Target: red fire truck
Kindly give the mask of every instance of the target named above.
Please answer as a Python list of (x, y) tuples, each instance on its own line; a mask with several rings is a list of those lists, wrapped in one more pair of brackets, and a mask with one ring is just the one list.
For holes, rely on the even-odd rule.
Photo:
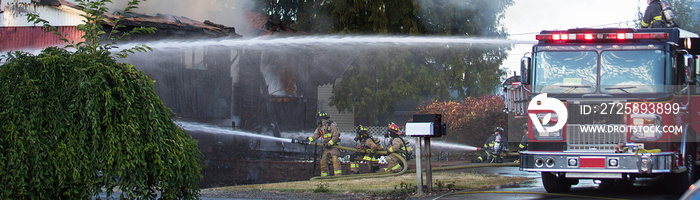
[(543, 184), (547, 192), (566, 192), (581, 179), (591, 179), (600, 184), (625, 184), (639, 178), (658, 178), (668, 182), (668, 191), (676, 193), (683, 191), (700, 177), (698, 163), (700, 120), (700, 88), (696, 77), (700, 63), (700, 42), (697, 34), (676, 28), (636, 29), (605, 28), (601, 29), (578, 29), (543, 31), (535, 37), (539, 41), (521, 61), (521, 77), (512, 77), (503, 85), (506, 92), (506, 111), (528, 119), (528, 149), (520, 153), (520, 168), (525, 171), (541, 173)]

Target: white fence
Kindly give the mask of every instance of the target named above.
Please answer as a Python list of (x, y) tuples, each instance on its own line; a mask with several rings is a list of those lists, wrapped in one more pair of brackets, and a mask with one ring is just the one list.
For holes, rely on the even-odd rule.
[[(366, 128), (367, 128), (370, 135), (377, 136), (383, 136), (385, 132), (386, 134), (387, 128), (387, 126), (362, 126)], [(357, 126), (339, 126), (338, 128), (341, 133), (344, 134), (355, 134), (357, 129)], [(402, 130), (401, 130), (402, 132), (404, 131)]]

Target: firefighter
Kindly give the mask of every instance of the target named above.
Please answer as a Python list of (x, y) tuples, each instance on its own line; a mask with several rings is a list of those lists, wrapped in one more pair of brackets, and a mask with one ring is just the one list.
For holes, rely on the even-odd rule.
[[(411, 150), (407, 150), (407, 146), (408, 142), (403, 138), (398, 126), (392, 122), (388, 127), (384, 137), (390, 137), (387, 149), (388, 153), (397, 153), (405, 159)], [(387, 165), (386, 171), (398, 172), (402, 170), (402, 167), (408, 167), (406, 166), (401, 166), (404, 164), (399, 162), (401, 160), (395, 154), (391, 154), (386, 157)]]
[(493, 134), (487, 140), (483, 148), (485, 152), (471, 162), (476, 163), (480, 163), (485, 161), (502, 162), (500, 156), (500, 152), (508, 149), (502, 137), (502, 133), (504, 133), (504, 129), (500, 127), (496, 127)]
[[(527, 150), (528, 146), (528, 125), (526, 122), (522, 127), (524, 133), (521, 139), (520, 143), (518, 147), (518, 151), (519, 153), (523, 151)], [(515, 163), (519, 163), (520, 162), (520, 158), (518, 158), (515, 162)]]
[(526, 123), (522, 126), (524, 134), (521, 139), (520, 143), (518, 147), (518, 151), (520, 152), (521, 151), (527, 150), (528, 146), (528, 124)]
[(641, 28), (659, 28), (672, 27), (676, 26), (672, 19), (673, 15), (669, 7), (668, 8), (668, 3), (664, 2), (663, 3), (659, 0), (647, 0), (648, 6), (645, 11), (643, 19), (641, 23)]
[(355, 141), (360, 143), (358, 147), (362, 152), (357, 152), (351, 156), (351, 172), (354, 174), (359, 174), (359, 161), (363, 160), (367, 163), (372, 173), (376, 172), (379, 168), (379, 163), (377, 159), (378, 156), (373, 153), (381, 149), (382, 149), (379, 139), (374, 138), (368, 133), (368, 129), (360, 125), (357, 130), (356, 133)]
[[(309, 137), (307, 141), (312, 142), (322, 143), (324, 147), (321, 158), (321, 176), (329, 176), (328, 167), (328, 162), (331, 161), (334, 169), (334, 175), (342, 175), (342, 170), (339, 159), (340, 153), (339, 149), (332, 147), (340, 143), (340, 133), (337, 127), (336, 123), (330, 120), (330, 115), (322, 110), (317, 113), (317, 121), (318, 127), (314, 132), (313, 136)], [(320, 138), (323, 140), (318, 140)]]

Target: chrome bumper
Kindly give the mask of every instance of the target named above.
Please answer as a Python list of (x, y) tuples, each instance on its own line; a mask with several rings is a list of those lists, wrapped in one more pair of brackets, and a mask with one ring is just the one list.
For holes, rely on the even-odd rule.
[(575, 174), (582, 173), (598, 174), (602, 173), (621, 174), (647, 174), (670, 173), (675, 169), (674, 162), (677, 156), (672, 152), (648, 153), (641, 153), (637, 155), (633, 153), (590, 152), (551, 152), (525, 151), (520, 153), (521, 159), (520, 170), (532, 172), (556, 172), (571, 173)]

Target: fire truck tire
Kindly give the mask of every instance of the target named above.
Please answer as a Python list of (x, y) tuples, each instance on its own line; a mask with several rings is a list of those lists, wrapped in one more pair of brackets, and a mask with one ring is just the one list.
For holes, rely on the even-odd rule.
[[(698, 169), (697, 165), (695, 164), (696, 156), (696, 142), (688, 142), (686, 145), (686, 156), (683, 160), (687, 170), (681, 173), (673, 174), (666, 174), (665, 179), (667, 188), (666, 189), (668, 193), (677, 194), (681, 194), (685, 192), (691, 184), (692, 184), (697, 180), (697, 176), (696, 176)], [(694, 141), (695, 137), (693, 135), (695, 134), (688, 134), (690, 135), (687, 141)]]
[(559, 193), (568, 192), (575, 181), (570, 180), (562, 176), (557, 177), (554, 173), (544, 172), (542, 172), (542, 180), (545, 190), (550, 193)]
[(695, 183), (698, 179), (698, 166), (697, 166), (695, 161), (697, 160), (697, 153), (696, 147), (697, 149), (697, 143), (695, 142), (690, 142), (687, 147), (688, 156), (685, 159), (685, 165), (688, 166), (688, 170), (686, 175), (685, 178), (688, 179), (688, 186), (691, 184)]

